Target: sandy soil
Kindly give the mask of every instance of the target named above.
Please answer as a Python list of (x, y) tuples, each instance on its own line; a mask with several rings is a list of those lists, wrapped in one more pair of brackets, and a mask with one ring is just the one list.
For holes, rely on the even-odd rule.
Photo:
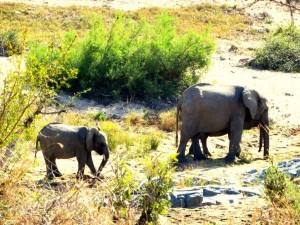
[[(277, 72), (254, 70), (244, 67), (243, 61), (251, 59), (252, 55), (247, 47), (257, 47), (262, 42), (245, 39), (231, 41), (225, 40), (218, 40), (217, 50), (213, 56), (212, 65), (202, 81), (221, 84), (235, 84), (244, 85), (257, 90), (265, 95), (269, 102), (270, 115), (274, 128), (270, 134), (271, 154), (282, 160), (300, 156), (299, 148), (300, 144), (300, 108), (299, 104), (300, 92), (300, 74), (290, 74)], [(258, 214), (257, 210), (267, 205), (261, 197), (254, 200), (249, 199), (231, 205), (209, 206), (193, 209), (171, 209), (168, 215), (161, 218), (161, 224), (207, 224), (212, 221), (218, 224), (250, 224)], [(251, 153), (254, 160), (249, 164), (242, 164), (229, 167), (214, 165), (214, 160), (207, 162), (192, 163), (176, 172), (176, 177), (195, 176), (217, 178), (222, 184), (231, 185), (241, 185), (240, 175), (252, 168), (264, 168), (270, 164), (262, 159), (262, 153), (258, 153), (258, 131), (256, 132), (248, 132), (243, 135), (242, 149), (248, 149)], [(250, 2), (246, 0), (216, 0), (212, 1), (198, 0), (138, 0), (134, 1), (124, 0), (105, 0), (101, 1), (93, 0), (86, 1), (76, 0), (52, 1), (36, 0), (7, 0), (2, 2), (19, 2), (33, 4), (64, 6), (77, 5), (102, 6), (125, 10), (133, 10), (145, 7), (177, 7), (198, 4), (204, 2), (213, 2), (217, 4), (224, 4), (244, 6)], [(256, 17), (266, 12), (277, 22), (284, 23), (289, 20), (289, 13), (269, 3), (258, 3), (245, 11)], [(208, 145), (214, 159), (218, 159), (226, 156), (228, 143), (227, 137), (210, 138)], [(91, 111), (102, 109), (111, 110), (118, 109), (118, 104), (109, 109), (92, 101), (80, 101), (76, 106), (79, 112), (87, 109)], [(159, 151), (167, 153), (176, 151), (174, 146), (175, 134), (170, 133), (160, 146)], [(72, 175), (77, 169), (76, 159), (73, 160), (58, 162), (58, 168), (63, 167), (64, 174)], [(33, 173), (40, 179), (44, 176), (45, 170), (42, 155), (38, 154), (39, 167), (34, 169)], [(118, 102), (124, 113), (135, 110), (142, 110), (141, 106), (131, 104), (127, 105)], [(101, 158), (95, 155), (95, 164), (99, 165)], [(232, 45), (237, 47), (237, 51), (228, 51)], [(110, 168), (110, 164), (104, 169), (108, 172)], [(7, 59), (1, 59), (2, 63), (7, 63)], [(295, 22), (299, 23), (299, 16)]]

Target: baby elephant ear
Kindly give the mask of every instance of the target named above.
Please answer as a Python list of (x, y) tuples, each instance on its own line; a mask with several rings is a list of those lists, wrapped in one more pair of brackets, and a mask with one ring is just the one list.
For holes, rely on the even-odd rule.
[(93, 145), (93, 139), (94, 135), (99, 131), (96, 128), (92, 127), (88, 129), (86, 140), (86, 145), (87, 151), (92, 151)]
[(252, 119), (256, 119), (256, 116), (258, 112), (258, 104), (259, 106), (258, 99), (258, 94), (257, 92), (253, 90), (249, 90), (245, 89), (242, 94), (243, 98), (243, 101), (246, 107), (249, 109)]

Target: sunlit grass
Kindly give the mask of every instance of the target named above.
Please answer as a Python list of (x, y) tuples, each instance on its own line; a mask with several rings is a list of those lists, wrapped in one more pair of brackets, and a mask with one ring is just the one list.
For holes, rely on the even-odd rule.
[[(89, 29), (92, 18), (96, 15), (105, 18), (108, 25), (118, 12), (112, 9), (97, 7), (84, 7), (86, 6), (61, 7), (29, 6), (24, 4), (0, 3), (0, 18), (1, 22), (0, 33), (12, 30), (22, 32), (26, 31), (29, 39), (41, 42), (55, 40), (56, 42), (62, 38), (67, 31), (76, 30), (80, 36), (84, 36)], [(133, 18), (137, 20), (141, 18), (147, 18), (152, 19), (163, 12), (167, 11), (171, 16), (175, 17), (178, 23), (178, 31), (183, 33), (187, 29), (202, 32), (209, 26), (213, 36), (220, 38), (228, 38), (235, 37), (240, 34), (250, 34), (251, 30), (250, 24), (251, 19), (233, 11), (230, 12), (226, 6), (215, 6), (208, 4), (203, 4), (198, 6), (172, 9), (148, 8), (129, 12), (125, 12), (125, 16)]]

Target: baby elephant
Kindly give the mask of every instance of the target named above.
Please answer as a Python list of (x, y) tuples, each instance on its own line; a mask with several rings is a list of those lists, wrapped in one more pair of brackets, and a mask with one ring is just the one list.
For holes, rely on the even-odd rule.
[[(109, 150), (107, 138), (105, 134), (95, 127), (71, 126), (59, 123), (50, 123), (43, 128), (38, 135), (36, 141), (36, 147), (38, 150), (38, 143), (40, 143), (46, 165), (46, 174), (49, 179), (53, 179), (54, 176), (58, 177), (62, 176), (57, 167), (56, 163), (56, 159), (66, 159), (76, 157), (78, 162), (78, 170), (76, 178), (79, 179), (83, 179), (85, 166), (87, 164), (93, 174), (99, 177), (101, 170), (103, 169), (109, 158)], [(94, 166), (91, 154), (92, 149), (99, 154), (104, 156), (97, 172)]]

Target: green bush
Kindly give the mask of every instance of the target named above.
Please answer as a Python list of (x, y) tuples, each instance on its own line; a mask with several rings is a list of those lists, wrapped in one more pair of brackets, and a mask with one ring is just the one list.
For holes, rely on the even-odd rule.
[(265, 193), (267, 197), (275, 208), (287, 209), (291, 218), (296, 222), (296, 224), (300, 223), (300, 187), (293, 183), (289, 177), (282, 171), (280, 171), (276, 166), (272, 165), (267, 170), (264, 182)]
[(15, 54), (19, 54), (22, 52), (23, 48), (20, 41), (19, 40), (17, 32), (13, 31), (7, 31), (7, 32), (0, 34), (0, 56), (11, 56)]
[(212, 41), (208, 36), (208, 31), (200, 35), (194, 32), (189, 32), (184, 35), (177, 35), (175, 20), (167, 14), (163, 14), (155, 18), (154, 22), (150, 22), (143, 19), (136, 21), (118, 15), (109, 28), (106, 28), (104, 22), (96, 18), (91, 26), (91, 30), (85, 39), (78, 43), (67, 66), (78, 68), (78, 78), (71, 83), (74, 90), (84, 90), (91, 87), (92, 91), (91, 94), (106, 96), (111, 96), (117, 98), (121, 96), (154, 97), (160, 96), (164, 98), (174, 96), (187, 87), (198, 81), (200, 75), (195, 73), (193, 69), (204, 69), (208, 66), (210, 56), (213, 50), (214, 45)]
[(171, 177), (174, 172), (175, 168), (173, 164), (176, 160), (176, 155), (170, 155), (167, 159), (161, 160), (159, 155), (152, 157), (151, 159), (148, 155), (144, 159), (144, 167), (146, 174), (146, 180), (141, 187), (140, 205), (141, 205), (142, 212), (137, 224), (141, 225), (144, 224), (156, 224), (158, 219), (159, 215), (167, 213), (167, 209), (171, 204), (167, 197), (170, 190), (174, 185), (173, 181)]
[(296, 27), (290, 26), (288, 27), (281, 27), (277, 29), (274, 33), (267, 37), (265, 46), (262, 48), (256, 51), (255, 59), (251, 61), (250, 65), (258, 68), (265, 69), (287, 72), (300, 72), (300, 31)]

